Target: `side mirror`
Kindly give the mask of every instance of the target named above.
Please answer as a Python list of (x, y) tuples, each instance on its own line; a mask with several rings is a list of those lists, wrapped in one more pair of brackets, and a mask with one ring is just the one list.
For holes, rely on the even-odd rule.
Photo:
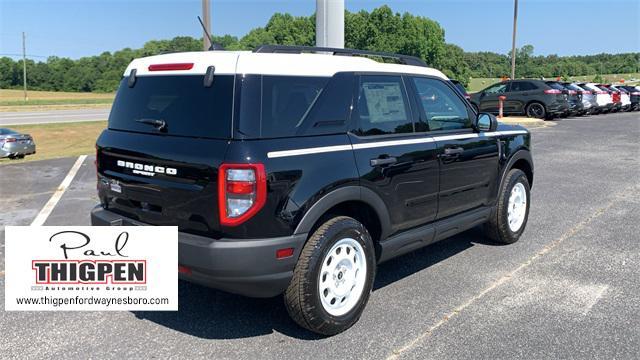
[(497, 119), (494, 115), (487, 113), (480, 113), (475, 121), (474, 126), (475, 131), (480, 132), (489, 132), (496, 131), (498, 123)]

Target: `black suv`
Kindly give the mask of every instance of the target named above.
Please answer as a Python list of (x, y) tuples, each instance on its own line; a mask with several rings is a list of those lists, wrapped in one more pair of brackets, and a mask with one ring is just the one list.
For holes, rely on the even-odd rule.
[(252, 52), (218, 51), (170, 54), (134, 60), (126, 70), (111, 111), (108, 127), (97, 140), (98, 191), (101, 204), (91, 212), (93, 225), (175, 225), (179, 227), (179, 278), (246, 296), (271, 297), (284, 293), (285, 306), (297, 324), (326, 336), (343, 331), (358, 321), (371, 293), (377, 264), (482, 224), (490, 238), (499, 243), (514, 243), (526, 228), (533, 174), (529, 132), (521, 127), (498, 124), (494, 115), (477, 114), (441, 72), (426, 67), (421, 60), (407, 56), (373, 53), (376, 57), (394, 57), (400, 64), (380, 63), (364, 56), (371, 54), (355, 50), (319, 48), (264, 46)]
[(523, 115), (530, 117), (544, 119), (550, 119), (556, 116), (567, 116), (571, 111), (568, 99), (568, 91), (556, 82), (549, 81), (524, 79), (522, 80), (510, 80), (492, 85), (481, 91), (471, 95), (471, 102), (476, 109), (481, 112), (487, 112), (497, 114), (499, 111), (499, 96), (506, 96), (503, 106), (503, 110), (504, 114)]

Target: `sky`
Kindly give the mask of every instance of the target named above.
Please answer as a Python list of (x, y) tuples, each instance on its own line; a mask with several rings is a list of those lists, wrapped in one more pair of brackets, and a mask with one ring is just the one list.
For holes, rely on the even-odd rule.
[[(52, 55), (75, 58), (100, 54), (104, 51), (115, 51), (126, 47), (139, 48), (147, 41), (155, 39), (167, 39), (184, 35), (200, 37), (202, 33), (196, 18), (201, 12), (201, 0), (0, 0), (0, 56), (22, 53), (21, 32), (26, 32), (27, 55), (36, 60), (43, 60)], [(582, 55), (602, 53), (640, 52), (640, 0), (519, 0), (517, 47), (528, 44), (534, 45), (535, 54)], [(384, 4), (389, 5), (394, 12), (406, 12), (434, 19), (444, 28), (446, 41), (460, 46), (467, 51), (488, 51), (507, 53), (511, 46), (513, 0), (345, 0), (348, 11), (371, 10)], [(215, 35), (231, 34), (240, 37), (255, 27), (264, 26), (274, 12), (286, 12), (296, 15), (311, 15), (315, 10), (315, 0), (211, 0), (212, 30)]]

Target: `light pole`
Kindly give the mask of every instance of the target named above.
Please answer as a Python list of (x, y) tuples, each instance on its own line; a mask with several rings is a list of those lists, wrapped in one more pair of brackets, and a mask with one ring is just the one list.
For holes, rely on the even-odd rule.
[(202, 0), (202, 5), (203, 21), (205, 29), (203, 32), (203, 50), (206, 51), (210, 49), (211, 45), (211, 40), (207, 32), (211, 33), (210, 28), (211, 28), (210, 19), (210, 0)]
[(511, 79), (515, 79), (515, 70), (516, 48), (516, 36), (517, 22), (518, 4), (518, 0), (515, 0), (514, 9), (513, 31), (512, 42), (511, 66)]
[(25, 32), (22, 32), (22, 40), (23, 60), (23, 80), (24, 98), (24, 102), (28, 101), (27, 88), (27, 80), (26, 75), (27, 77), (26, 66), (26, 37)]
[(323, 47), (344, 48), (344, 0), (316, 0), (316, 46)]

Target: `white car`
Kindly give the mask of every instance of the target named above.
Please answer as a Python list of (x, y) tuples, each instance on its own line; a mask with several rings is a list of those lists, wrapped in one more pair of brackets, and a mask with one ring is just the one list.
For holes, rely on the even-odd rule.
[(631, 101), (629, 92), (625, 89), (617, 86), (613, 84), (610, 88), (619, 92), (620, 92), (620, 96), (622, 107), (622, 111), (629, 111), (631, 108)]
[(613, 98), (611, 94), (601, 89), (594, 83), (585, 83), (579, 85), (588, 88), (596, 97), (596, 101), (599, 109), (601, 113), (606, 113), (612, 110), (614, 106)]

